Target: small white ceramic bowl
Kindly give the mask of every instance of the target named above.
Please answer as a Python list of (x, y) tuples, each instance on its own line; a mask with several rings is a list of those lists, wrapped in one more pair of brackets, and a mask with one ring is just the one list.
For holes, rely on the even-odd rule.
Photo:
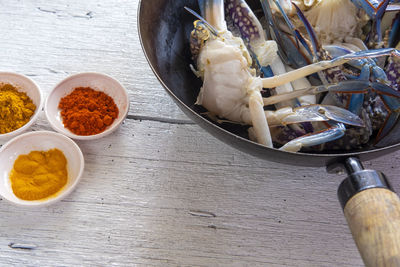
[[(48, 120), (53, 129), (74, 139), (85, 140), (91, 140), (103, 137), (111, 133), (120, 125), (127, 115), (129, 108), (129, 97), (126, 89), (115, 79), (107, 75), (94, 72), (84, 72), (86, 73), (81, 73), (70, 76), (58, 83), (49, 95), (45, 103), (45, 113)], [(89, 87), (97, 91), (103, 92), (112, 97), (119, 110), (118, 116), (111, 125), (107, 127), (104, 131), (98, 134), (86, 136), (75, 134), (66, 128), (64, 127), (58, 106), (61, 98), (71, 93), (76, 87)]]
[(26, 124), (19, 128), (11, 132), (3, 134), (0, 134), (0, 140), (8, 140), (15, 136), (20, 134), (27, 130), (37, 119), (42, 108), (43, 104), (43, 98), (42, 93), (38, 85), (32, 80), (26, 76), (17, 73), (9, 72), (0, 72), (0, 84), (10, 84), (14, 86), (20, 92), (25, 92), (31, 99), (36, 106), (36, 110), (30, 119)]
[[(82, 175), (84, 168), (84, 160), (83, 155), (78, 145), (72, 140), (64, 135), (55, 132), (47, 131), (35, 131), (20, 135), (9, 141), (0, 148), (0, 195), (5, 199), (20, 206), (43, 206), (51, 204), (62, 199), (72, 192), (78, 183)], [(66, 185), (62, 188), (60, 192), (53, 197), (51, 197), (41, 200), (28, 201), (20, 199), (14, 195), (9, 177), (15, 161), (19, 155), (28, 154), (32, 151), (47, 151), (54, 148), (57, 148), (63, 152), (67, 160), (68, 181)]]

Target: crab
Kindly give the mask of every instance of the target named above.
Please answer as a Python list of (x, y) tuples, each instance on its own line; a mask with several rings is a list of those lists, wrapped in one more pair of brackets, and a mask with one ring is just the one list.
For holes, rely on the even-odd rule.
[[(199, 20), (194, 22), (194, 29), (191, 35), (191, 50), (196, 63), (196, 68), (192, 67), (195, 74), (203, 80), (203, 85), (200, 90), (196, 103), (204, 107), (215, 117), (225, 119), (232, 122), (251, 126), (249, 131), (254, 133), (254, 140), (263, 145), (270, 147), (274, 146), (270, 127), (293, 125), (292, 131), (300, 130), (301, 138), (280, 148), (284, 150), (297, 151), (304, 146), (311, 146), (334, 140), (343, 136), (345, 129), (344, 124), (360, 127), (364, 125), (363, 121), (356, 115), (344, 108), (327, 105), (306, 104), (293, 106), (299, 96), (338, 90), (354, 90), (346, 83), (322, 85), (302, 90), (293, 91), (292, 83), (311, 74), (343, 64), (352, 60), (368, 57), (374, 57), (398, 53), (393, 50), (361, 51), (314, 63), (299, 69), (288, 71), (285, 65), (279, 56), (277, 43), (273, 40), (267, 40), (263, 29), (257, 19), (244, 1), (226, 1), (228, 8), (233, 6), (238, 18), (237, 25), (248, 25), (239, 30), (241, 36), (236, 36), (229, 30), (225, 21), (224, 6), (224, 0), (207, 1), (198, 1), (202, 16), (196, 14)], [(325, 126), (317, 125), (322, 130), (308, 133), (298, 126), (305, 122), (313, 122), (326, 121)], [(276, 95), (267, 98), (263, 98), (261, 91), (273, 90)], [(265, 102), (276, 105), (276, 110), (264, 111)], [(368, 87), (370, 82), (359, 81), (359, 87)], [(265, 74), (270, 74), (265, 77), (259, 77), (260, 69)], [(280, 118), (272, 123), (272, 118)], [(307, 114), (305, 121), (303, 114)]]

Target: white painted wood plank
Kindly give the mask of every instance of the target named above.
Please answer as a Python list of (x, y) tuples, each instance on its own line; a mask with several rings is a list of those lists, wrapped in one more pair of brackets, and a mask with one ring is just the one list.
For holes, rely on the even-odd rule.
[[(67, 75), (87, 70), (105, 72), (120, 80), (129, 90), (131, 98), (130, 118), (112, 135), (93, 142), (77, 142), (82, 149), (86, 160), (86, 166), (82, 181), (71, 195), (57, 204), (44, 208), (31, 210), (11, 205), (4, 200), (0, 201), (0, 241), (0, 266), (131, 266), (135, 265), (154, 266), (363, 266), (336, 198), (337, 186), (344, 177), (326, 174), (323, 168), (300, 168), (264, 161), (240, 152), (220, 142), (189, 121), (168, 97), (154, 77), (142, 54), (136, 28), (137, 1), (1, 1), (0, 17), (3, 40), (0, 44), (1, 69), (17, 71), (29, 75), (40, 84), (47, 95), (53, 86)], [(364, 164), (368, 167), (383, 170), (390, 177), (395, 189), (399, 190), (398, 163), (400, 152)], [(43, 114), (33, 130), (50, 129)], [(176, 124), (161, 122), (165, 119), (183, 120), (188, 123)], [(133, 120), (137, 117), (153, 119)]]

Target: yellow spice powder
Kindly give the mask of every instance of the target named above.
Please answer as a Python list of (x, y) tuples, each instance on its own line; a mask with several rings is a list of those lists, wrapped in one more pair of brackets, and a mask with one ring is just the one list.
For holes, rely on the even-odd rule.
[(35, 105), (26, 93), (17, 91), (17, 90), (13, 85), (9, 84), (0, 84), (0, 134), (4, 134), (15, 130), (21, 127), (26, 124), (34, 113), (36, 109)]
[(68, 177), (67, 168), (67, 161), (62, 151), (56, 148), (46, 151), (32, 151), (28, 154), (19, 156), (14, 163), (10, 176), (12, 190), (17, 197), (24, 200), (40, 200), (52, 196), (61, 190), (67, 182)]

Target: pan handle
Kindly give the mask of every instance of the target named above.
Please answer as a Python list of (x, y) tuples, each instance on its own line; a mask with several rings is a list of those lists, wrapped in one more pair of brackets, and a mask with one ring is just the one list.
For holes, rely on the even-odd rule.
[(365, 170), (358, 158), (347, 158), (342, 162), (328, 166), (328, 172), (332, 172), (341, 167), (346, 169), (349, 176), (340, 184), (338, 191), (338, 196), (350, 229), (361, 256), (366, 266), (400, 266), (400, 200), (398, 196), (392, 189), (384, 174), (373, 170)]

